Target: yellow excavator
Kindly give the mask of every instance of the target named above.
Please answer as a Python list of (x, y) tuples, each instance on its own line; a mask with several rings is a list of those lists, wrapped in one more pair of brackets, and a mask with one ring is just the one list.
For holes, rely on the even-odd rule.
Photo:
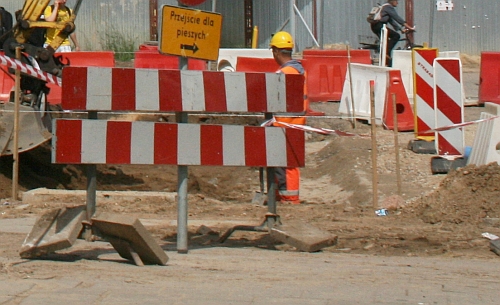
[[(59, 58), (55, 56), (55, 51), (62, 43), (75, 29), (74, 21), (77, 15), (82, 0), (77, 0), (69, 20), (65, 22), (52, 22), (44, 21), (42, 17), (45, 10), (51, 0), (26, 0), (22, 9), (16, 13), (16, 22), (3, 45), (5, 55), (12, 58), (16, 58), (16, 49), (21, 48), (21, 62), (25, 64), (58, 77), (62, 75), (62, 68), (69, 63), (63, 64)], [(46, 81), (22, 73), (20, 79), (20, 113), (18, 129), (18, 152), (23, 152), (38, 146), (51, 138), (51, 116), (47, 97), (50, 91)], [(14, 91), (10, 95), (10, 101), (4, 103), (0, 102), (0, 156), (13, 154), (13, 136), (15, 131), (14, 120)], [(44, 47), (44, 31), (48, 28), (55, 28), (57, 33), (56, 37), (48, 46)], [(9, 73), (14, 74), (14, 70), (9, 67)]]

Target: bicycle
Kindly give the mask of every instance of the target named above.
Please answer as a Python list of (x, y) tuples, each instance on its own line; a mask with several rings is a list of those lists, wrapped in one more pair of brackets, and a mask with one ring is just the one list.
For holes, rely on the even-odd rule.
[(408, 29), (404, 32), (403, 32), (405, 35), (405, 37), (400, 39), (398, 42), (406, 41), (404, 47), (400, 48), (402, 47), (397, 48), (397, 50), (411, 50), (415, 48), (423, 48), (423, 45), (418, 45), (414, 43), (414, 39), (413, 34), (417, 31), (414, 29)]
[[(357, 49), (365, 49), (370, 50), (372, 62), (372, 64), (377, 65), (379, 60), (380, 46), (380, 39), (376, 36), (362, 35), (358, 35), (358, 42), (361, 46)], [(395, 48), (397, 50), (410, 50), (414, 48), (421, 48), (424, 46), (415, 44), (414, 41), (413, 35), (416, 31), (413, 29), (407, 29), (404, 33), (404, 37), (398, 40), (398, 44), (401, 42), (405, 42), (404, 46)]]

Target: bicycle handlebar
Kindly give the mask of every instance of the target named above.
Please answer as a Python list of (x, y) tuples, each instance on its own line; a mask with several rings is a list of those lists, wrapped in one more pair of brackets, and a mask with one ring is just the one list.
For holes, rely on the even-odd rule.
[(416, 27), (415, 24), (412, 28), (404, 27), (402, 28), (405, 29), (405, 32), (416, 32)]

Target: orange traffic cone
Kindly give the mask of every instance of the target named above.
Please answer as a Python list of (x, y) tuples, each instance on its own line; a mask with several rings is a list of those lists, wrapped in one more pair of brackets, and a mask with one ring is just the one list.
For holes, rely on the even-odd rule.
[[(388, 84), (384, 110), (383, 121), (386, 128), (390, 130), (394, 130), (394, 111), (397, 113), (397, 117), (398, 131), (414, 131), (414, 116), (401, 76), (400, 70), (390, 70), (388, 73)], [(396, 109), (394, 110), (393, 99), (393, 94), (396, 94)]]

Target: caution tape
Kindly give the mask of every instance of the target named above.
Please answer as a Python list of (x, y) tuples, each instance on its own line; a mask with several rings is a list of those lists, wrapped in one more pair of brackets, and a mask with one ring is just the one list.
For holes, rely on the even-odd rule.
[(472, 121), (454, 124), (436, 128), (421, 132), (423, 133), (431, 133), (443, 131), (450, 130), (466, 126), (471, 125), (472, 125), (500, 118), (500, 116), (496, 116), (488, 118)]
[(23, 63), (18, 60), (4, 55), (0, 55), (0, 64), (19, 71), (28, 75), (36, 78), (56, 85), (61, 86), (62, 82), (61, 78), (55, 76), (51, 74), (45, 72), (30, 65)]
[[(273, 118), (261, 124), (261, 126), (267, 127), (276, 124), (280, 125), (284, 127), (292, 128), (310, 132), (315, 132), (321, 134), (335, 134), (341, 136), (365, 136), (363, 135), (357, 134), (336, 130), (327, 129), (323, 128), (317, 128), (305, 125), (292, 124), (284, 122), (278, 121), (273, 117)], [(454, 124), (447, 126), (440, 127), (422, 132), (423, 133), (431, 133), (449, 130), (466, 126), (480, 123), (500, 118), (500, 116), (496, 116), (488, 118), (472, 121)]]
[(273, 117), (273, 118), (269, 120), (262, 123), (261, 126), (266, 127), (273, 126), (275, 123), (284, 127), (286, 127), (301, 130), (310, 132), (314, 132), (327, 135), (328, 134), (335, 134), (341, 136), (358, 136), (358, 134), (350, 133), (337, 130), (333, 130), (324, 128), (317, 128), (305, 125), (292, 124), (284, 122), (278, 121)]

